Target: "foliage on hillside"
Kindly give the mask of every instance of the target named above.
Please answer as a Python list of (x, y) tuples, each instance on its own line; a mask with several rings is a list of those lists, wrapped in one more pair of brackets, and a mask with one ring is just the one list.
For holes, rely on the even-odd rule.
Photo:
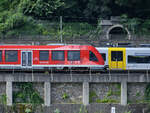
[[(86, 27), (88, 24), (88, 28), (98, 23), (98, 19), (101, 18), (108, 18), (113, 15), (114, 16), (119, 16), (126, 17), (127, 21), (123, 23), (125, 24), (135, 33), (139, 33), (140, 30), (141, 34), (149, 33), (150, 27), (150, 14), (150, 8), (149, 10), (150, 1), (148, 0), (113, 0), (78, 0), (0, 0), (0, 35), (6, 36), (16, 34), (14, 35), (23, 34), (33, 35), (35, 34), (40, 35), (38, 34), (44, 35), (54, 33), (52, 34), (58, 35), (60, 34), (59, 29), (59, 16), (63, 16), (63, 21), (67, 23), (65, 28), (63, 32), (64, 34), (66, 33), (66, 29), (70, 29), (67, 31), (69, 35), (75, 34), (80, 35), (85, 34), (88, 32), (84, 30), (83, 31), (82, 26)], [(54, 20), (55, 22), (55, 27), (53, 26), (45, 27), (45, 23), (37, 23), (38, 21), (36, 20), (48, 20), (48, 23), (54, 24)], [(77, 22), (72, 25), (71, 24), (75, 21), (74, 20)], [(79, 25), (79, 29), (75, 29), (78, 27)], [(23, 32), (26, 31), (25, 33)]]

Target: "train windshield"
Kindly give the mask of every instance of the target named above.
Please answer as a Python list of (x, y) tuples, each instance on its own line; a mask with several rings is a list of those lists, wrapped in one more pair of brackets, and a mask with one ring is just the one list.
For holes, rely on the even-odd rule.
[(98, 61), (97, 57), (95, 55), (91, 50), (89, 53), (90, 62), (91, 61)]

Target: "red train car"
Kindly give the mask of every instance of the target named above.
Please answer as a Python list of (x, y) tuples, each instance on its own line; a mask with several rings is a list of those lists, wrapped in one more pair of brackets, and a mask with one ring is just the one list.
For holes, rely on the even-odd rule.
[(46, 69), (57, 68), (62, 68), (83, 67), (87, 67), (95, 69), (103, 69), (104, 67), (104, 61), (100, 54), (93, 46), (83, 45), (47, 45), (43, 46), (29, 45), (0, 45), (0, 68), (3, 69), (23, 69), (27, 68), (36, 69), (41, 69), (48, 68)]

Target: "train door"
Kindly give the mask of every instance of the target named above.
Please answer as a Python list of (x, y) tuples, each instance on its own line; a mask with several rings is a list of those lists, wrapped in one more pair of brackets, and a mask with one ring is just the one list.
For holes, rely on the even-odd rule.
[(126, 67), (126, 61), (125, 63), (126, 59), (125, 56), (126, 58), (125, 54), (126, 50), (125, 52), (125, 48), (109, 48), (109, 68), (112, 69), (125, 69)]
[(29, 68), (32, 66), (32, 52), (30, 51), (22, 51), (22, 56), (21, 54), (22, 58), (22, 67)]

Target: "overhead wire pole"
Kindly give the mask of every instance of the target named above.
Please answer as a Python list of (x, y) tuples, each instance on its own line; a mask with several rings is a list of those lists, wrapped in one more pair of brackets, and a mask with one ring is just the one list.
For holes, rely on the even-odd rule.
[(60, 16), (60, 34), (61, 44), (62, 42), (62, 16)]

